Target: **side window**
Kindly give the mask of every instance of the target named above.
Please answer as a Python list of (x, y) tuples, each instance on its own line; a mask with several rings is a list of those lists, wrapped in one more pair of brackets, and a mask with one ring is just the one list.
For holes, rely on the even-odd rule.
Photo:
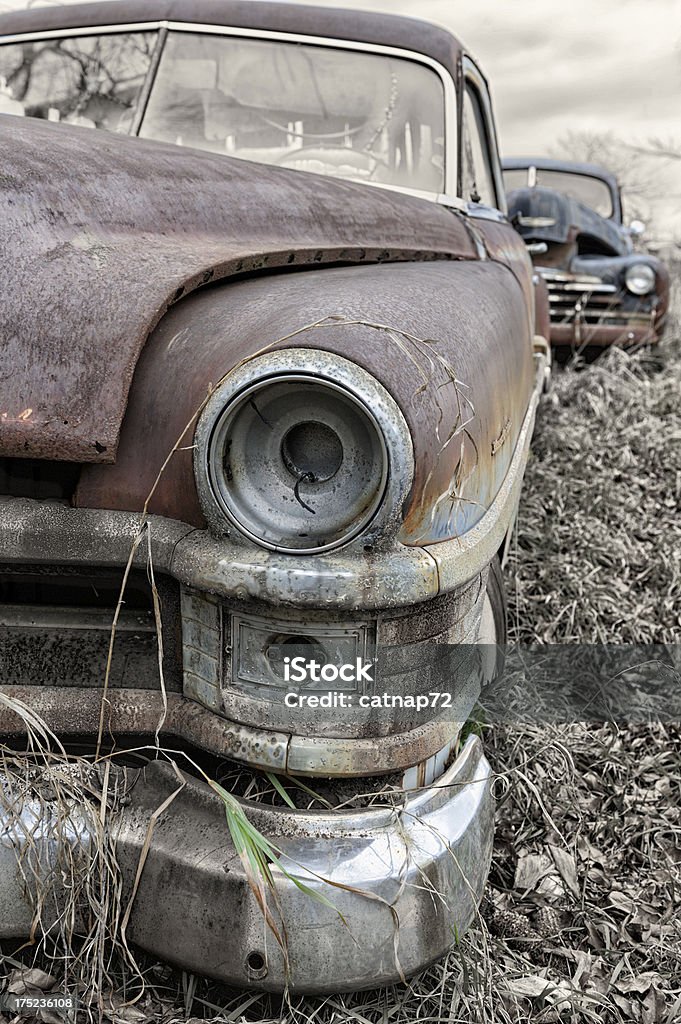
[(79, 124), (122, 132), (128, 132), (134, 115), (135, 107), (150, 65), (157, 33), (151, 32), (119, 33), (88, 37), (61, 38), (44, 41), (28, 41), (0, 46), (0, 112)]
[(482, 108), (477, 92), (470, 82), (466, 82), (463, 103), (462, 148), (462, 174), (463, 198), (468, 201), (481, 202), (494, 208), (498, 205), (495, 191), (494, 180), (488, 146), (486, 125)]

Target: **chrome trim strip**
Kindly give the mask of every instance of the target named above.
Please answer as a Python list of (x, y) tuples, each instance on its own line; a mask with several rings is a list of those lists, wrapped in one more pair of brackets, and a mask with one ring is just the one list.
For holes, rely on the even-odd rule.
[(71, 37), (85, 37), (97, 35), (155, 30), (168, 25), (166, 21), (153, 21), (149, 22), (135, 22), (116, 25), (90, 26), (61, 29), (41, 30), (25, 33), (17, 33), (5, 36), (0, 36), (0, 46), (25, 41), (40, 41), (52, 39)]
[[(239, 545), (229, 540), (165, 517), (147, 516), (155, 572), (166, 573), (190, 587), (227, 598), (264, 601), (271, 604), (302, 608), (381, 610), (427, 601), (438, 594), (437, 571), (433, 558), (424, 548), (400, 546), (367, 559), (360, 542), (356, 551), (331, 552), (323, 556), (280, 555), (260, 547)], [(0, 496), (0, 561), (11, 564), (126, 566), (142, 520), (141, 513), (66, 507), (61, 503)], [(133, 560), (134, 567), (147, 567), (147, 544), (141, 544)]]
[[(463, 723), (446, 719), (424, 724), (405, 732), (365, 737), (315, 737), (282, 731), (272, 727), (264, 729), (234, 721), (178, 693), (148, 689), (110, 688), (105, 696), (100, 687), (45, 686), (37, 682), (28, 686), (0, 685), (0, 693), (28, 705), (63, 742), (73, 736), (92, 737), (97, 736), (102, 699), (106, 701), (108, 733), (143, 738), (158, 734), (167, 744), (175, 740), (190, 744), (218, 757), (230, 758), (253, 767), (299, 776), (362, 777), (405, 771), (456, 738)], [(0, 736), (24, 735), (27, 724), (9, 707), (0, 702)]]
[[(488, 126), (492, 130), (487, 132), (487, 140), (495, 185), (497, 206), (492, 209), (500, 211), (504, 219), (507, 212), (506, 192), (504, 185), (494, 113), (489, 92), (489, 88), (481, 72), (470, 56), (465, 53), (462, 60), (464, 79), (470, 80), (477, 91), (486, 116)], [(477, 211), (477, 206), (473, 203), (473, 209)]]
[(597, 275), (581, 274), (575, 274), (567, 272), (550, 271), (542, 267), (538, 267), (539, 272), (547, 284), (555, 284), (559, 286), (576, 283), (582, 285), (594, 285), (603, 284), (603, 279)]
[[(648, 326), (654, 319), (654, 313), (639, 312), (622, 310), (618, 308), (612, 309), (601, 309), (587, 306), (578, 311), (584, 327), (597, 327), (600, 323), (608, 321), (623, 321), (623, 325), (635, 325)], [(595, 321), (585, 320), (585, 316), (596, 318)], [(564, 312), (572, 312), (570, 309)]]
[(555, 282), (547, 281), (547, 285), (553, 285), (549, 293), (551, 297), (555, 296), (558, 299), (567, 293), (596, 293), (609, 294), (616, 293), (619, 289), (614, 285), (601, 283), (597, 284), (586, 283), (577, 281), (569, 282)]

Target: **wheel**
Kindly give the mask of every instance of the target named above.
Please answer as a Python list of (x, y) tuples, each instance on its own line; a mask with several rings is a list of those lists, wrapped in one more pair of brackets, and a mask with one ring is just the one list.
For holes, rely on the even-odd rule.
[(476, 643), (485, 645), (484, 666), (484, 678), (489, 683), (503, 672), (508, 634), (508, 612), (504, 580), (499, 558), (496, 555), (490, 565), (480, 624)]

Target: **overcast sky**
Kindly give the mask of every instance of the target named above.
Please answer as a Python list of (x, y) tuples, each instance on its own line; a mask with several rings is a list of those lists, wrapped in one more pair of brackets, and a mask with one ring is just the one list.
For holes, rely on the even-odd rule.
[(681, 141), (681, 0), (573, 0), (561, 3), (544, 0), (360, 0), (320, 0), (326, 6), (344, 6), (408, 14), (436, 21), (455, 32), (479, 61), (491, 82), (502, 148), (509, 154), (541, 150), (571, 127), (598, 132), (610, 130), (626, 137), (675, 136)]
[[(681, 146), (681, 0), (575, 0), (560, 3), (547, 0), (313, 0), (321, 5), (380, 10), (431, 19), (454, 31), (478, 59), (491, 84), (502, 151), (507, 155), (551, 152), (569, 130), (613, 134), (631, 142), (645, 143), (652, 137)], [(681, 161), (665, 163), (655, 175), (660, 193), (652, 211), (658, 221), (673, 220), (675, 233), (681, 235)], [(27, 6), (25, 0), (0, 0), (0, 10)]]

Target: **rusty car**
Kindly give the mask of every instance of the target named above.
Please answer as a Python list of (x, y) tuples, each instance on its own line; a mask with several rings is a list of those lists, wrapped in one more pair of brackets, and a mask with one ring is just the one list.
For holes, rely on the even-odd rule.
[(554, 346), (595, 346), (648, 344), (657, 342), (663, 333), (669, 301), (669, 273), (662, 262), (646, 252), (634, 250), (634, 241), (642, 236), (646, 226), (636, 219), (628, 226), (624, 224), (621, 191), (614, 175), (601, 166), (540, 157), (504, 158), (503, 169), (510, 218), (530, 247), (536, 267), (547, 285), (550, 303), (551, 341)]
[[(474, 59), (449, 31), (397, 16), (238, 0), (116, 0), (103, 4), (33, 9), (0, 17), (0, 230), (3, 245), (0, 330), (0, 735), (6, 747), (26, 743), (26, 707), (64, 744), (90, 750), (148, 746), (153, 752), (112, 823), (125, 892), (134, 891), (127, 939), (172, 963), (233, 985), (313, 993), (375, 986), (413, 973), (443, 954), (475, 916), (491, 860), (493, 810), (490, 771), (479, 737), (462, 731), (483, 684), (497, 673), (507, 630), (502, 565), (517, 511), (538, 402), (550, 360), (546, 295), (518, 232), (509, 224), (488, 84)], [(220, 764), (343, 790), (345, 809), (295, 807), (240, 797), (240, 806), (290, 869), (271, 871), (276, 898), (270, 914), (287, 923), (287, 949), (268, 939), (262, 909), (228, 832), (222, 803), (187, 759), (182, 793), (167, 758), (153, 756), (154, 743)], [(27, 840), (13, 808), (1, 799), (0, 940), (25, 937), (35, 912), (12, 855)], [(285, 674), (301, 647), (332, 672), (294, 687)], [(364, 793), (392, 778), (388, 802), (347, 803), (347, 792)], [(422, 705), (430, 692), (445, 688), (447, 712)], [(355, 677), (330, 687), (332, 673), (362, 663)], [(403, 699), (403, 711), (377, 706), (386, 691)], [(88, 842), (79, 829), (50, 845)], [(26, 814), (34, 822), (43, 812), (26, 793)], [(150, 836), (150, 814), (169, 807)]]

